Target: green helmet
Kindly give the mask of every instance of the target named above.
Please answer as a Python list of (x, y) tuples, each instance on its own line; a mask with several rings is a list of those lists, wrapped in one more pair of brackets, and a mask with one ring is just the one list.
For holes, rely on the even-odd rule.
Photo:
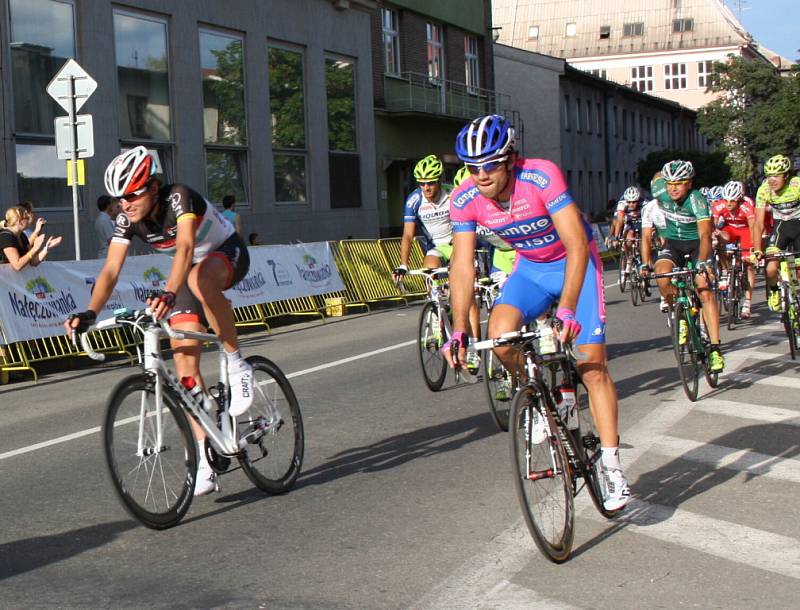
[(764, 166), (764, 172), (766, 176), (771, 176), (787, 174), (791, 171), (792, 164), (790, 159), (787, 156), (778, 154), (767, 160)]
[(419, 161), (414, 168), (414, 178), (420, 182), (431, 182), (436, 180), (443, 174), (443, 166), (441, 161), (434, 155), (429, 155)]
[(453, 180), (453, 186), (455, 187), (459, 186), (464, 179), (469, 176), (469, 172), (467, 166), (462, 166), (456, 173)]

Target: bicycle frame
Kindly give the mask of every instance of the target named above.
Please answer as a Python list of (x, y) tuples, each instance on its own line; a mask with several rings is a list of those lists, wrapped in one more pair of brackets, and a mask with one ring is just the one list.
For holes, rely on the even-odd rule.
[[(218, 345), (220, 390), (228, 386), (227, 362), (222, 343), (216, 335), (191, 331), (174, 331), (164, 320), (156, 323), (151, 320), (142, 325), (138, 322), (144, 312), (137, 312), (136, 323), (118, 319), (117, 315), (94, 325), (91, 330), (101, 330), (116, 327), (125, 322), (132, 323), (143, 335), (144, 341), (141, 348), (137, 347), (138, 358), (144, 372), (153, 383), (157, 437), (156, 447), (162, 448), (163, 387), (165, 383), (181, 398), (180, 406), (204, 429), (216, 452), (227, 457), (237, 456), (246, 444), (246, 439), (237, 439), (238, 435), (236, 419), (229, 416), (227, 400), (223, 392), (218, 399), (203, 392), (203, 407), (199, 406), (189, 392), (167, 366), (161, 354), (161, 340), (166, 337), (177, 340), (193, 339)], [(146, 411), (146, 395), (142, 394), (142, 398), (137, 451), (137, 456), (143, 457), (144, 418)], [(223, 411), (219, 428), (207, 409), (214, 404), (211, 400), (219, 400)], [(105, 359), (103, 355), (93, 351), (88, 341), (87, 333), (80, 335), (83, 348), (92, 359), (99, 360)], [(150, 316), (149, 308), (144, 315)]]

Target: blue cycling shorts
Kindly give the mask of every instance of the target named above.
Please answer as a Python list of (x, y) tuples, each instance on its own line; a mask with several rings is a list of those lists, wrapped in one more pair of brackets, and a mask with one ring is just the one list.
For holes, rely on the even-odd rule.
[[(504, 304), (513, 306), (521, 312), (526, 324), (530, 324), (547, 311), (550, 306), (559, 299), (563, 287), (566, 264), (566, 257), (558, 261), (544, 263), (531, 261), (519, 255), (514, 270), (504, 285), (495, 304)], [(576, 345), (605, 343), (605, 309), (602, 265), (596, 245), (592, 241), (589, 245), (590, 254), (583, 284), (577, 306), (576, 317), (582, 328), (575, 342)]]

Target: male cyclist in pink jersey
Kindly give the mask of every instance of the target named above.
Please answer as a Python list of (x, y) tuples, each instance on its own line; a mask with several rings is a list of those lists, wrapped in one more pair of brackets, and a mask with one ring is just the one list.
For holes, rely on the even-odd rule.
[[(519, 158), (514, 149), (515, 135), (513, 126), (501, 115), (489, 115), (475, 119), (462, 129), (456, 138), (456, 153), (469, 169), (472, 178), (462, 183), (451, 195), (454, 252), (451, 262), (451, 295), (454, 337), (462, 348), (455, 357), (463, 363), (464, 332), (468, 329), (467, 315), (472, 301), (473, 271), (472, 263), (476, 240), (475, 231), (478, 224), (488, 227), (517, 251), (515, 266), (491, 312), (487, 335), (494, 338), (533, 322), (555, 302), (559, 303), (555, 317), (561, 322), (561, 341), (572, 342), (588, 358), (577, 363), (590, 398), (591, 408), (601, 441), (604, 482), (604, 505), (607, 510), (619, 510), (627, 503), (630, 493), (619, 457), (616, 389), (608, 371), (605, 344), (605, 314), (601, 261), (589, 227), (570, 193), (560, 169), (548, 160)], [(518, 364), (513, 348), (496, 349), (497, 356), (509, 370), (517, 370)]]

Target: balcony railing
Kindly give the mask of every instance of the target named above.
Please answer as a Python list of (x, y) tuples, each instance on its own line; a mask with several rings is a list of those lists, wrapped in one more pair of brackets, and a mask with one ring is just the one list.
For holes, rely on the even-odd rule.
[(384, 80), (384, 97), (386, 110), (392, 112), (417, 112), (466, 119), (490, 113), (501, 113), (510, 106), (510, 96), (492, 90), (466, 86), (466, 84), (442, 79), (433, 79), (423, 73), (405, 72), (398, 76), (385, 75)]

